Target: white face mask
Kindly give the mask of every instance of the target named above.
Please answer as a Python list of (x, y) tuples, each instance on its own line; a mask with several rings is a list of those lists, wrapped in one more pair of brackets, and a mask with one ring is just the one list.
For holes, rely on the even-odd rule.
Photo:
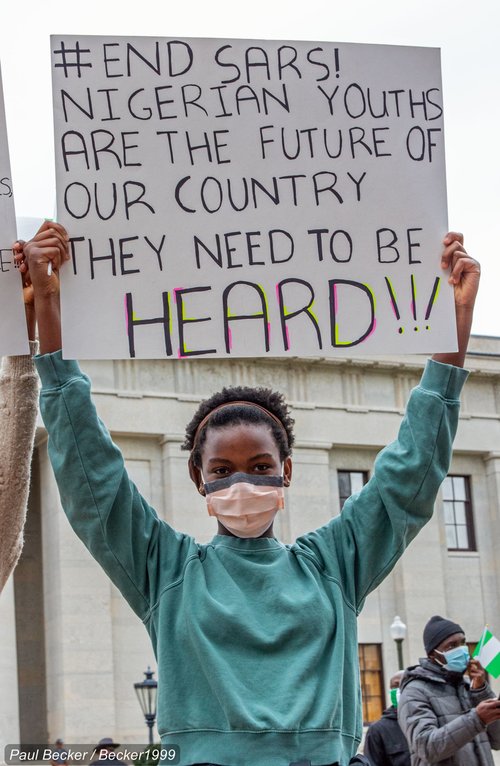
[(209, 515), (216, 517), (225, 528), (237, 537), (246, 538), (256, 538), (261, 536), (270, 528), (278, 511), (284, 508), (284, 499), (283, 476), (253, 475), (238, 472), (226, 477), (204, 484)]

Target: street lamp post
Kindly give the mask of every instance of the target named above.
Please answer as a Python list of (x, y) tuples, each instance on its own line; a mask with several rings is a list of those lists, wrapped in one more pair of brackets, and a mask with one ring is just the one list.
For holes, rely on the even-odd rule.
[(147, 725), (149, 730), (149, 744), (153, 746), (153, 729), (156, 717), (157, 682), (153, 677), (154, 673), (148, 665), (148, 670), (144, 672), (145, 680), (133, 684)]
[(390, 634), (392, 638), (396, 643), (399, 669), (404, 669), (403, 652), (402, 645), (407, 633), (407, 627), (405, 623), (404, 624), (399, 616), (396, 615), (390, 627)]

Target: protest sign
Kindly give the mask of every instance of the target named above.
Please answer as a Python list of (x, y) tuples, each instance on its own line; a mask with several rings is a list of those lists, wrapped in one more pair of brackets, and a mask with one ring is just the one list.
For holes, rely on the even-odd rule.
[(12, 245), (16, 238), (16, 224), (5, 115), (2, 82), (0, 72), (0, 312), (1, 320), (0, 343), (0, 355), (16, 355), (29, 353), (21, 279), (13, 260)]
[(453, 350), (456, 346), (452, 292), (440, 268), (441, 241), (447, 229), (442, 94), (438, 49), (331, 43), (238, 40), (56, 36), (51, 38), (58, 212), (71, 237), (71, 263), (63, 272), (62, 313), (64, 356), (87, 358), (238, 356), (325, 356)]

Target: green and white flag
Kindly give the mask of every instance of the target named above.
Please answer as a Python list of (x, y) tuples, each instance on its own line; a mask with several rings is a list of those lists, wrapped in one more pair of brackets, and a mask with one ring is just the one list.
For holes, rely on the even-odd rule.
[(481, 664), (486, 671), (495, 678), (500, 677), (500, 640), (493, 636), (487, 627), (485, 627), (481, 638), (473, 653), (473, 657), (478, 659)]

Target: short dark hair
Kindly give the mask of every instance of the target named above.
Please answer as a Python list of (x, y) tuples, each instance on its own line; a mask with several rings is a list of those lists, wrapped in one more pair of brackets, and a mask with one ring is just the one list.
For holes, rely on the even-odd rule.
[[(283, 394), (268, 388), (236, 386), (224, 388), (201, 403), (192, 419), (186, 427), (185, 440), (181, 448), (190, 451), (193, 464), (199, 467), (201, 463), (201, 449), (205, 440), (207, 428), (220, 428), (242, 422), (257, 424), (263, 423), (269, 427), (279, 448), (281, 461), (291, 455), (294, 439), (293, 425), (294, 421), (290, 414), (290, 410)], [(213, 412), (216, 408), (234, 401), (242, 403), (227, 408), (223, 407)], [(261, 408), (267, 410), (281, 422), (282, 429), (269, 414), (268, 416)], [(208, 416), (208, 420), (197, 434), (200, 424)], [(255, 403), (260, 407), (251, 407)]]

